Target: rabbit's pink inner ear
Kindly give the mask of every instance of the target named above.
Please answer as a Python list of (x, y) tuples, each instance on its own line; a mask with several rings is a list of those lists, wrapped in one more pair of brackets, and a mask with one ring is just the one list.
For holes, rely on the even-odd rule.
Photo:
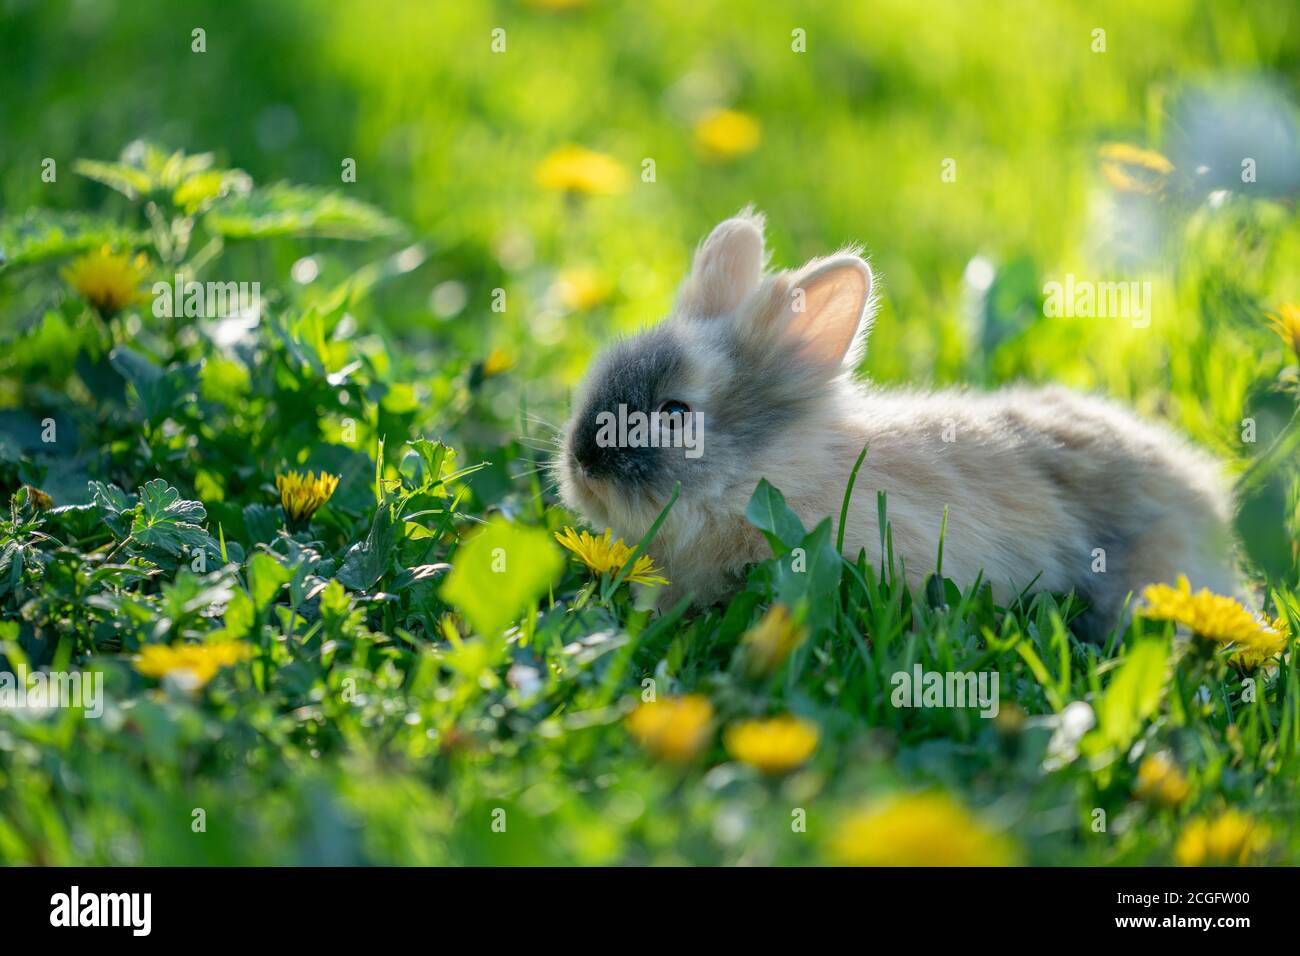
[(692, 271), (683, 289), (682, 304), (690, 313), (703, 317), (720, 316), (734, 311), (759, 285), (764, 263), (764, 244), (761, 219), (756, 216), (745, 216), (727, 220), (717, 226), (696, 254)]
[(843, 362), (854, 345), (867, 311), (872, 281), (870, 268), (857, 256), (847, 255), (833, 258), (807, 271), (792, 284), (789, 294), (786, 334), (796, 345), (798, 354), (821, 365), (834, 366)]

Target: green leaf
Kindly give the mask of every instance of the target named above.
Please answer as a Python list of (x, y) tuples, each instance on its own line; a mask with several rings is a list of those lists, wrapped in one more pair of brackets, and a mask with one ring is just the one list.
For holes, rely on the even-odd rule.
[(204, 222), (211, 231), (232, 239), (268, 238), (282, 236), (302, 236), (362, 240), (393, 235), (401, 231), (400, 225), (371, 205), (341, 195), (333, 191), (284, 183), (278, 183), (222, 202), (204, 217)]
[(352, 598), (338, 580), (331, 580), (320, 594), (319, 606), (320, 616), (327, 634), (336, 637), (355, 634), (364, 625), (365, 617), (364, 611), (356, 608)]
[(88, 485), (91, 491), (93, 503), (104, 511), (107, 515), (116, 516), (133, 508), (135, 504), (134, 496), (129, 495), (115, 485), (111, 484), (107, 485), (97, 481), (89, 481)]
[(800, 545), (807, 533), (800, 519), (788, 506), (781, 492), (764, 479), (760, 479), (746, 510), (747, 520), (762, 532), (777, 555)]
[(422, 437), (407, 442), (418, 454), (424, 466), (424, 475), (420, 490), (426, 489), (439, 481), (441, 475), (444, 462), (449, 463), (455, 460), (455, 452), (440, 441), (432, 441)]
[(107, 245), (114, 247), (138, 247), (147, 241), (143, 233), (126, 228), (111, 220), (78, 212), (61, 212), (38, 209), (19, 217), (0, 220), (0, 270), (19, 268), (51, 259), (66, 257)]
[(127, 537), (132, 516), (130, 513), (136, 506), (135, 496), (129, 495), (115, 485), (111, 484), (106, 485), (98, 481), (88, 481), (88, 486), (92, 499), (92, 504), (101, 512), (105, 525), (120, 539)]
[[(228, 188), (246, 181), (245, 192), (252, 182), (241, 170), (212, 170), (213, 157), (211, 153), (188, 154), (182, 150), (170, 152), (148, 141), (138, 140), (127, 145), (116, 162), (85, 159), (77, 160), (73, 165), (74, 172), (101, 183), (135, 201), (160, 192), (170, 194), (176, 204), (183, 207), (207, 193), (214, 193), (211, 176), (218, 176)], [(186, 187), (197, 179), (200, 184), (190, 189)]]
[(174, 191), (171, 198), (174, 205), (190, 216), (208, 209), (221, 199), (234, 195), (245, 195), (252, 190), (252, 179), (241, 170), (208, 170), (193, 175), (178, 186)]
[(985, 354), (991, 355), (1000, 344), (1019, 335), (1042, 317), (1042, 285), (1034, 259), (1029, 256), (1022, 256), (1007, 263), (999, 269), (979, 304), (980, 334)]
[(165, 370), (160, 368), (145, 356), (125, 346), (119, 346), (110, 353), (110, 360), (113, 366), (132, 386), (148, 421), (155, 422), (162, 420), (184, 402), (197, 396), (204, 360), (184, 364), (174, 364)]
[(153, 479), (140, 488), (138, 509), (135, 514), (130, 533), (142, 546), (157, 548), (173, 555), (180, 555), (184, 549), (206, 548), (212, 539), (199, 523), (207, 519), (204, 507), (199, 501), (183, 499), (178, 491), (161, 479)]
[(8, 540), (0, 551), (0, 597), (17, 590), (20, 584), (24, 566), (23, 555), (23, 547), (16, 540)]
[(1237, 536), (1250, 560), (1273, 580), (1287, 580), (1292, 578), (1293, 562), (1292, 541), (1288, 531), (1288, 517), (1293, 510), (1289, 493), (1290, 479), (1284, 471), (1275, 471), (1249, 489), (1241, 496), (1235, 519)]
[(244, 590), (236, 588), (226, 606), (224, 616), (225, 627), (219, 639), (241, 639), (247, 637), (253, 629), (256, 618), (256, 611), (253, 601)]
[(78, 174), (107, 186), (133, 200), (149, 194), (157, 188), (156, 180), (146, 171), (123, 163), (81, 159), (74, 162), (73, 169)]
[(924, 590), (928, 606), (932, 608), (955, 607), (961, 603), (961, 591), (952, 579), (940, 576), (933, 572), (925, 580)]
[(252, 503), (245, 506), (242, 512), (245, 532), (250, 545), (270, 542), (274, 540), (278, 531), (284, 524), (284, 510), (278, 505), (268, 505), (260, 503)]
[(805, 602), (808, 609), (808, 623), (815, 628), (833, 629), (836, 622), (837, 596), (843, 564), (839, 553), (832, 540), (832, 521), (827, 517), (813, 531), (803, 536), (789, 552), (775, 558), (774, 588), (776, 599), (794, 608)]
[(272, 603), (281, 588), (292, 576), (292, 571), (267, 552), (258, 552), (248, 561), (248, 580), (254, 608), (259, 612)]
[(564, 568), (564, 560), (549, 534), (544, 530), (512, 523), (497, 517), (456, 552), (452, 569), (440, 592), (442, 598), (457, 607), (481, 636), (496, 636), (539, 600), (557, 582)]
[(390, 506), (379, 506), (365, 540), (353, 545), (346, 554), (344, 562), (336, 576), (341, 583), (352, 590), (363, 591), (372, 587), (390, 567), (396, 547), (401, 522), (395, 519)]
[(1084, 740), (1083, 749), (1094, 754), (1119, 752), (1127, 748), (1137, 736), (1143, 725), (1157, 710), (1165, 687), (1169, 648), (1168, 642), (1162, 638), (1147, 638), (1132, 645), (1117, 673), (1105, 690), (1096, 708), (1098, 727)]

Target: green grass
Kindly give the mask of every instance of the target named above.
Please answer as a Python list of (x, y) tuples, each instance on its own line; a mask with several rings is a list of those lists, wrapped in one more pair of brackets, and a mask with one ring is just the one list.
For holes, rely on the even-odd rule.
[[(845, 820), (908, 793), (941, 790), (967, 810), (940, 843), (987, 831), (1027, 864), (1167, 864), (1196, 820), (1233, 808), (1266, 829), (1252, 862), (1299, 862), (1300, 692), (1293, 647), (1274, 665), (1246, 673), (1162, 623), (1140, 620), (1099, 647), (1071, 636), (1074, 598), (1030, 593), (1001, 608), (977, 582), (932, 581), (910, 593), (889, 550), (887, 495), (859, 484), (844, 493), (879, 501), (884, 566), (839, 557), (830, 521), (805, 529), (759, 476), (749, 514), (774, 549), (725, 608), (651, 611), (642, 586), (588, 573), (551, 534), (572, 524), (540, 468), (573, 386), (600, 343), (664, 314), (696, 240), (749, 201), (768, 212), (776, 265), (790, 266), (851, 241), (865, 241), (885, 293), (863, 373), (884, 382), (1058, 382), (1111, 394), (1182, 430), (1225, 460), (1240, 489), (1240, 556), (1269, 612), (1298, 624), (1297, 358), (1268, 326), (1266, 313), (1300, 297), (1295, 144), (1220, 122), (1215, 140), (1262, 157), (1257, 184), (1197, 173), (1196, 90), (1224, 91), (1249, 76), (1249, 102), (1294, 131), (1300, 20), (1289, 4), (1021, 4), (988, 14), (969, 4), (884, 3), (843, 10), (813, 4), (747, 17), (740, 3), (600, 5), (560, 14), (523, 5), (317, 4), (197, 4), (209, 52), (191, 53), (189, 23), (137, 3), (107, 19), (0, 0), (1, 101), (0, 360), (0, 660), (104, 674), (105, 716), (0, 709), (0, 863), (815, 863), (834, 860)], [(181, 272), (203, 280), (261, 282), (258, 325), (155, 315), (148, 299), (111, 314), (79, 296), (64, 274), (71, 261), (106, 244), (145, 256), (143, 288)], [(1066, 275), (1152, 282), (1151, 324), (1043, 315), (1043, 284)], [(724, 741), (737, 722), (786, 712), (817, 726), (819, 743), (803, 767), (770, 777), (735, 759)], [(672, 763), (639, 742), (626, 717), (649, 695), (707, 697), (713, 717), (698, 754)], [(892, 704), (893, 675), (914, 669), (998, 673), (1001, 713)], [(606, 152), (628, 171), (627, 188), (613, 196), (562, 197), (537, 185), (535, 165), (567, 141)], [(142, 648), (244, 641), (249, 655), (197, 689), (149, 676)], [(762, 123), (759, 149), (730, 161), (708, 161), (692, 140), (692, 122), (715, 105), (739, 108)], [(1165, 152), (1176, 164), (1152, 193), (1108, 184), (1097, 147), (1118, 140)], [(309, 523), (285, 527), (274, 476), (296, 467), (340, 475), (338, 490)], [(744, 636), (779, 603), (808, 635), (775, 672), (756, 673)], [(1177, 807), (1159, 807), (1135, 794), (1138, 765), (1166, 752), (1189, 784)], [(582, 269), (595, 280), (589, 301), (565, 299), (561, 279)], [(105, 165), (138, 135), (168, 146)], [(192, 158), (219, 143), (211, 170), (248, 170), (214, 178)], [(1096, 725), (1069, 738), (1082, 701)], [(508, 52), (490, 52), (492, 27), (507, 28)], [(58, 43), (70, 23), (97, 43)], [(807, 30), (808, 53), (790, 51), (793, 28)], [(340, 182), (342, 158), (357, 160), (357, 182)], [(1107, 29), (1108, 52), (1090, 51), (1094, 27)]]

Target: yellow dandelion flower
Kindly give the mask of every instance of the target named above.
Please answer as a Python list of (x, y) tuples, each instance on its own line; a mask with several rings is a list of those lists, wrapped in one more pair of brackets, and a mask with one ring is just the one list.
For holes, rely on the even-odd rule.
[(761, 140), (761, 126), (754, 117), (736, 110), (722, 109), (710, 113), (703, 117), (695, 124), (694, 133), (696, 143), (703, 152), (715, 160), (724, 161), (735, 159), (751, 152), (757, 148)]
[(557, 275), (553, 291), (560, 304), (570, 311), (586, 311), (602, 304), (608, 300), (614, 288), (613, 283), (599, 270), (585, 266), (566, 268)]
[(310, 470), (305, 475), (295, 470), (286, 474), (276, 474), (276, 488), (280, 494), (282, 506), (291, 525), (304, 526), (321, 506), (330, 500), (338, 485), (340, 477), (323, 472), (318, 477)]
[(764, 720), (746, 720), (731, 725), (724, 733), (724, 743), (729, 753), (736, 759), (768, 774), (779, 774), (787, 772), (805, 763), (816, 748), (819, 738), (817, 726), (791, 715), (787, 714)]
[(1189, 822), (1181, 833), (1174, 850), (1175, 859), (1182, 866), (1246, 865), (1258, 859), (1267, 848), (1269, 837), (1267, 828), (1252, 818), (1233, 809), (1229, 809), (1213, 817), (1199, 817)]
[(535, 171), (536, 182), (544, 188), (571, 194), (608, 195), (620, 193), (626, 188), (627, 176), (626, 170), (611, 156), (576, 145), (565, 145), (546, 155)]
[(1204, 587), (1193, 595), (1187, 576), (1180, 576), (1176, 587), (1160, 584), (1149, 585), (1143, 590), (1142, 599), (1145, 605), (1138, 613), (1153, 620), (1170, 621), (1182, 625), (1199, 637), (1230, 649), (1229, 661), (1236, 667), (1252, 668), (1281, 653), (1286, 647), (1286, 636), (1247, 609), (1233, 598), (1215, 594)]
[(943, 794), (918, 794), (895, 798), (855, 813), (843, 821), (834, 833), (829, 849), (831, 857), (841, 864), (871, 866), (1002, 866), (1014, 863), (1017, 855), (1011, 843), (987, 827), (966, 809)]
[(793, 620), (788, 607), (782, 604), (774, 604), (758, 623), (744, 634), (740, 642), (750, 674), (769, 674), (775, 671), (806, 637), (806, 630)]
[(1186, 778), (1166, 753), (1148, 755), (1140, 764), (1134, 793), (1137, 797), (1150, 803), (1171, 808), (1180, 805), (1191, 792)]
[(1165, 179), (1175, 166), (1159, 152), (1123, 143), (1110, 143), (1102, 146), (1099, 150), (1103, 174), (1112, 187), (1122, 192), (1151, 194), (1157, 192), (1163, 187)]
[(179, 645), (149, 644), (144, 646), (135, 660), (135, 669), (143, 675), (159, 679), (170, 678), (191, 689), (199, 689), (205, 686), (221, 668), (231, 666), (252, 656), (252, 646), (243, 641), (216, 641), (205, 644), (185, 644)]
[(710, 701), (702, 695), (692, 694), (640, 704), (626, 719), (628, 730), (644, 748), (658, 758), (674, 762), (689, 762), (708, 745), (712, 731), (713, 710)]
[(514, 358), (502, 348), (494, 348), (485, 359), (482, 366), (482, 373), (485, 378), (503, 374), (511, 369), (514, 364)]
[(140, 300), (142, 296), (140, 288), (148, 266), (148, 258), (142, 253), (132, 258), (129, 253), (114, 253), (107, 244), (99, 250), (80, 256), (61, 272), (63, 278), (76, 290), (78, 294), (102, 314), (111, 315)]
[(1234, 643), (1234, 650), (1228, 661), (1239, 669), (1255, 669), (1266, 662), (1274, 659), (1281, 655), (1287, 646), (1287, 636), (1275, 626), (1263, 626), (1252, 635)]
[[(603, 536), (597, 537), (585, 531), (579, 532), (567, 526), (563, 532), (555, 534), (556, 540), (594, 573), (616, 575), (627, 562), (635, 550), (620, 539), (613, 539), (612, 529), (606, 529)], [(666, 585), (670, 582), (662, 576), (649, 555), (643, 554), (635, 562), (625, 581), (650, 585)]]
[(1278, 307), (1276, 312), (1269, 313), (1270, 324), (1295, 355), (1300, 359), (1300, 305), (1294, 304), (1286, 304)]

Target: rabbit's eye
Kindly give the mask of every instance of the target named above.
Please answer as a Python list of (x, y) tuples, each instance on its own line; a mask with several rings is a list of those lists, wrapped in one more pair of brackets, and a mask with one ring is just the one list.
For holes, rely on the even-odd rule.
[(684, 432), (687, 417), (690, 413), (690, 406), (681, 401), (669, 399), (663, 402), (659, 407), (658, 411), (660, 424), (669, 440), (675, 441), (678, 434)]
[(689, 405), (679, 400), (665, 400), (659, 408), (660, 415), (667, 417), (667, 423), (669, 427), (680, 426), (684, 417), (689, 414), (691, 410)]

